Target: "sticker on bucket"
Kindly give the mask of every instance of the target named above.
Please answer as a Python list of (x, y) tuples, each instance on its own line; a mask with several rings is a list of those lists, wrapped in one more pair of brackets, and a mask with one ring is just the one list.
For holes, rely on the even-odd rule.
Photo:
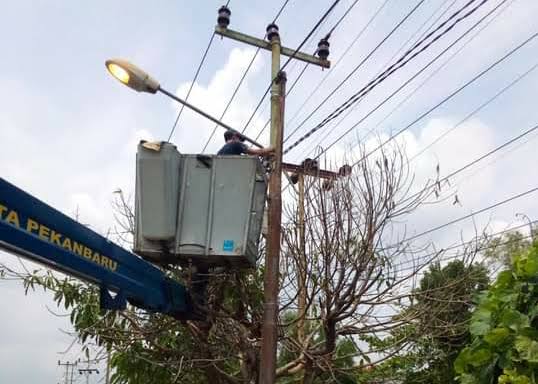
[(223, 251), (233, 251), (234, 245), (234, 241), (232, 240), (224, 240), (223, 245)]

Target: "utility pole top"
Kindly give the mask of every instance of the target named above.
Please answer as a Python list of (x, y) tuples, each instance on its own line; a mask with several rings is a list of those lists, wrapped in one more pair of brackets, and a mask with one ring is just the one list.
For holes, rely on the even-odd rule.
[[(215, 34), (225, 37), (267, 50), (271, 52), (271, 43), (268, 41), (244, 34), (225, 27), (221, 27), (217, 25), (215, 28)], [(281, 55), (293, 58), (307, 63), (316, 65), (325, 68), (330, 68), (330, 61), (325, 58), (325, 59), (282, 46), (281, 49)]]

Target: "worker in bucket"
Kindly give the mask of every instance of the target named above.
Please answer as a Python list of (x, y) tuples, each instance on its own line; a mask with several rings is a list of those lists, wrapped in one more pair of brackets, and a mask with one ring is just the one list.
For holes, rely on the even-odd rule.
[(240, 154), (254, 155), (267, 157), (273, 155), (275, 149), (271, 148), (250, 148), (244, 144), (244, 138), (239, 132), (228, 130), (224, 134), (225, 144), (217, 153), (217, 155), (242, 155)]

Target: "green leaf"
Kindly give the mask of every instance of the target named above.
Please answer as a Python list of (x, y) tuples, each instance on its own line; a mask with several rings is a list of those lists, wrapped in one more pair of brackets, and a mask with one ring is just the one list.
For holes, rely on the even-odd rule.
[(478, 384), (478, 382), (476, 378), (473, 375), (465, 373), (458, 377), (461, 384)]
[(454, 368), (456, 373), (461, 374), (465, 372), (466, 367), (469, 363), (470, 359), (470, 348), (466, 346), (460, 353), (456, 359), (454, 363)]
[(471, 324), (469, 328), (471, 334), (475, 336), (485, 335), (490, 329), (491, 315), (492, 312), (489, 310), (481, 307), (474, 312), (472, 316), (472, 320)]
[(492, 312), (490, 310), (483, 308), (478, 308), (473, 314), (473, 320), (489, 322), (491, 321), (491, 316)]
[(518, 311), (513, 309), (508, 308), (503, 311), (501, 318), (501, 323), (507, 327), (517, 332), (518, 331), (526, 327), (529, 327), (530, 323), (528, 316), (525, 315)]
[(484, 340), (489, 344), (493, 346), (498, 346), (505, 342), (508, 337), (510, 336), (510, 331), (506, 328), (502, 327), (498, 327), (493, 329), (488, 333), (484, 335)]
[(471, 324), (469, 329), (471, 334), (475, 336), (479, 336), (487, 334), (491, 328), (489, 323), (488, 322), (480, 321), (473, 321)]
[(500, 384), (532, 384), (528, 376), (518, 374), (516, 370), (512, 370), (508, 369), (503, 372), (503, 374), (499, 377), (498, 382)]
[(475, 351), (471, 351), (470, 359), (469, 363), (474, 366), (478, 367), (485, 364), (486, 363), (491, 359), (493, 355), (491, 351), (489, 349), (485, 348), (480, 348)]
[(535, 276), (538, 272), (538, 257), (529, 257), (526, 262), (524, 267), (524, 271), (525, 271), (527, 276)]
[(528, 337), (524, 336), (517, 336), (515, 342), (515, 348), (519, 353), (521, 358), (528, 361), (532, 363), (538, 363), (538, 342), (533, 340)]
[(498, 276), (496, 281), (496, 285), (501, 288), (507, 288), (511, 286), (513, 281), (513, 276), (512, 271), (508, 270), (502, 272), (500, 272)]
[(534, 320), (535, 317), (538, 316), (538, 304), (534, 304), (534, 305), (529, 311), (529, 317), (531, 321)]

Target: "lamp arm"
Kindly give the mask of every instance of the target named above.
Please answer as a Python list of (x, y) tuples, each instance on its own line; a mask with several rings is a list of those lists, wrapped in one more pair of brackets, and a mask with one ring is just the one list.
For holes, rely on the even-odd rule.
[(182, 99), (178, 97), (174, 94), (166, 90), (159, 86), (158, 90), (162, 93), (173, 99), (179, 103), (208, 119), (226, 129), (238, 133), (248, 142), (259, 148), (265, 148), (261, 144), (243, 135), (235, 129), (226, 124), (214, 117), (201, 110), (193, 105)]

